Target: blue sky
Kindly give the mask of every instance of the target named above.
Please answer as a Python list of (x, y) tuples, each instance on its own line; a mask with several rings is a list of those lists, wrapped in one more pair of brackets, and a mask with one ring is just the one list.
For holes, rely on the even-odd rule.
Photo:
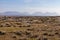
[(60, 13), (59, 10), (60, 12), (60, 0), (0, 0), (0, 12), (12, 11), (23, 12), (55, 12)]

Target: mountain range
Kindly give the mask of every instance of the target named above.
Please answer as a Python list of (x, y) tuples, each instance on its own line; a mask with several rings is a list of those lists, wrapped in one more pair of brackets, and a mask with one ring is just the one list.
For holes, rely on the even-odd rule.
[(0, 13), (0, 15), (9, 16), (60, 16), (56, 13), (54, 13), (46, 12), (47, 13), (37, 12), (31, 13), (31, 14), (27, 12), (19, 12), (11, 11), (7, 11), (9, 12)]

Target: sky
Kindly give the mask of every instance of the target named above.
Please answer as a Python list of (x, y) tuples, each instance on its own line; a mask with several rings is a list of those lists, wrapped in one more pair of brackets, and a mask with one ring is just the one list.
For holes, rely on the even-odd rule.
[(0, 12), (12, 11), (23, 12), (30, 12), (28, 13), (37, 12), (44, 12), (42, 13), (47, 12), (51, 12), (51, 13), (55, 12), (59, 14), (60, 14), (60, 0), (0, 0)]

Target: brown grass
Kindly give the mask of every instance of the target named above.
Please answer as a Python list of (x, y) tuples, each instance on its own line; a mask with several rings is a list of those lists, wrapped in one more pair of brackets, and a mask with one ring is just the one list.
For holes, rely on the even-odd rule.
[(57, 16), (53, 17), (52, 16), (50, 17), (41, 17), (37, 16), (39, 17), (34, 16), (30, 16), (26, 17), (28, 16), (22, 17), (24, 16), (20, 17), (10, 16), (12, 17), (6, 16), (7, 17), (3, 16), (1, 17), (0, 18), (0, 30), (2, 33), (6, 33), (4, 35), (0, 35), (0, 40), (60, 40), (60, 17), (55, 17)]

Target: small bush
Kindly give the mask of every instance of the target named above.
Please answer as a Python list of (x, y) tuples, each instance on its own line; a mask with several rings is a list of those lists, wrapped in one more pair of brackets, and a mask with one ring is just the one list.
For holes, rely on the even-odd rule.
[(26, 35), (30, 35), (32, 33), (29, 32), (25, 32)]
[(39, 35), (35, 35), (31, 36), (31, 38), (37, 38), (38, 36)]
[(59, 34), (57, 31), (55, 34)]
[(53, 34), (49, 34), (48, 36), (55, 36)]
[(0, 27), (3, 27), (3, 25), (0, 25)]
[(40, 38), (37, 40), (42, 40)]
[(43, 35), (48, 35), (48, 33), (44, 33)]
[(25, 38), (21, 39), (17, 39), (20, 40), (28, 40)]
[(13, 36), (13, 38), (16, 38), (16, 36)]
[(47, 38), (43, 38), (43, 40), (49, 40)]
[(0, 30), (0, 35), (4, 35), (6, 33), (1, 31)]
[(16, 35), (20, 35), (21, 37), (22, 33), (20, 32), (15, 32)]

